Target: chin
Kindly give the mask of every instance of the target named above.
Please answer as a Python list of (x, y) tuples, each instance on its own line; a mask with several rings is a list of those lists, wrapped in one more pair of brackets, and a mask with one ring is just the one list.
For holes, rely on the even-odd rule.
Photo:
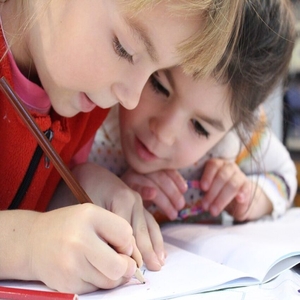
[(64, 117), (69, 118), (73, 117), (79, 113), (80, 112), (74, 109), (70, 110), (66, 110), (65, 108), (61, 109), (56, 109), (54, 106), (53, 108), (58, 115), (59, 113), (59, 115)]
[(162, 170), (162, 168), (156, 168), (152, 165), (153, 166), (149, 166), (145, 165), (147, 166), (144, 165), (138, 164), (133, 167), (132, 168), (137, 172), (141, 174), (147, 174), (159, 171), (160, 170)]

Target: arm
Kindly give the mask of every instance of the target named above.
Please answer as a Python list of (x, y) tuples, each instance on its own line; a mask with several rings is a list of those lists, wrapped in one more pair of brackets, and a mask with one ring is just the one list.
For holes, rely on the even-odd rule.
[(287, 150), (270, 129), (266, 128), (255, 138), (260, 143), (257, 145), (252, 147), (252, 149), (254, 159), (252, 159), (248, 152), (244, 150), (240, 154), (237, 159), (237, 162), (241, 169), (254, 184), (260, 187), (260, 188), (272, 204), (272, 210), (271, 214), (275, 218), (285, 213), (285, 212), (292, 204), (297, 188), (296, 169), (288, 151)]

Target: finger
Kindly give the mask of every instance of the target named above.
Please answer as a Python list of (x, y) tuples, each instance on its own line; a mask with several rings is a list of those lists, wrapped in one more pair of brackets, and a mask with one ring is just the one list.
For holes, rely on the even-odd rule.
[[(133, 213), (133, 217), (132, 224), (137, 245), (142, 255), (144, 261), (147, 267), (151, 270), (160, 270), (161, 264), (153, 248), (152, 240), (151, 239), (147, 222), (149, 220), (144, 213), (149, 213), (142, 207), (136, 206)], [(160, 230), (158, 226), (154, 228), (154, 223), (151, 222), (149, 225), (151, 229), (155, 231), (155, 234), (159, 234)]]
[[(135, 261), (126, 255), (118, 254), (119, 260), (123, 261), (122, 266), (122, 273), (118, 267), (121, 266), (117, 264), (113, 259), (111, 265), (114, 275), (112, 279), (111, 276), (107, 276), (107, 273), (104, 273), (97, 269), (94, 261), (87, 257), (88, 263), (90, 264), (90, 268), (83, 273), (82, 269), (81, 271), (83, 275), (83, 280), (93, 286), (100, 288), (110, 289), (118, 286), (125, 283), (130, 280), (133, 276), (137, 267)], [(127, 266), (124, 269), (123, 266)], [(107, 258), (104, 259), (107, 260)]]
[(143, 200), (151, 200), (155, 199), (155, 198), (157, 195), (157, 189), (153, 187), (143, 186), (144, 187), (140, 187), (140, 191), (139, 193), (141, 196)]
[(226, 209), (226, 210), (235, 220), (240, 221), (244, 221), (246, 218), (249, 208), (249, 203), (239, 203), (235, 200), (231, 202)]
[(188, 187), (186, 181), (180, 173), (176, 170), (165, 170), (167, 176), (172, 179), (172, 180), (177, 187), (178, 189), (181, 193), (185, 193), (186, 192)]
[(132, 237), (134, 241), (133, 242), (134, 246), (133, 248), (133, 252), (131, 257), (135, 260), (136, 263), (138, 268), (142, 267), (143, 263), (142, 255), (140, 251), (138, 249), (136, 244), (135, 239), (136, 238)]
[[(169, 174), (165, 172), (161, 172), (160, 171), (159, 176), (155, 176), (155, 177), (151, 179), (156, 183), (160, 190), (162, 194), (164, 194), (170, 203), (177, 211), (183, 208), (185, 203), (184, 197), (183, 197), (182, 193), (175, 182), (174, 182), (172, 178), (167, 175)], [(151, 175), (148, 176), (151, 177)]]
[[(93, 240), (90, 240), (88, 244), (86, 244), (84, 251), (86, 258), (91, 265), (101, 273), (105, 275), (109, 280), (115, 281), (126, 275), (131, 270), (131, 277), (134, 273), (136, 268), (136, 262), (129, 257), (132, 255), (122, 255), (117, 252), (121, 251), (104, 242), (99, 237), (95, 232)], [(129, 266), (132, 269), (128, 270)], [(119, 247), (120, 250), (123, 247)], [(101, 255), (98, 254), (101, 253)]]
[(131, 184), (131, 188), (135, 191), (141, 196), (143, 200), (148, 200), (148, 201), (152, 200), (156, 197), (157, 193), (156, 188), (151, 186), (147, 186), (140, 184), (139, 184), (133, 183), (135, 184)]
[(153, 198), (153, 203), (171, 220), (172, 220), (176, 219), (178, 215), (178, 211), (173, 205), (171, 201), (167, 198), (165, 194), (160, 191), (159, 191), (157, 196), (154, 200)]
[(200, 186), (203, 191), (207, 191), (210, 189), (215, 177), (217, 174), (219, 170), (224, 164), (224, 160), (216, 159), (210, 159), (205, 165), (204, 170), (200, 180)]
[[(109, 244), (120, 253), (127, 254), (125, 255), (131, 256), (133, 251), (134, 246), (132, 238), (133, 234), (132, 228), (126, 220), (119, 216), (107, 210), (102, 208), (95, 205), (91, 205), (91, 207), (88, 207), (87, 210), (92, 210), (87, 212), (90, 216), (89, 216), (91, 224), (94, 226), (94, 230), (97, 234), (100, 237), (107, 243)], [(83, 204), (82, 207), (87, 205)]]
[(224, 163), (223, 165), (218, 171), (215, 175), (214, 179), (211, 185), (209, 190), (205, 193), (202, 202), (202, 206), (204, 210), (208, 210), (217, 197), (221, 192), (221, 191), (230, 180), (233, 175), (234, 177), (235, 169), (232, 164), (226, 164)]
[(210, 188), (204, 195), (202, 199), (202, 208), (206, 211), (207, 211), (211, 208), (210, 207), (217, 197), (218, 195), (221, 191), (225, 184), (225, 182), (221, 180), (218, 180), (214, 181)]
[(217, 216), (221, 211), (223, 211), (226, 206), (236, 197), (244, 182), (244, 178), (238, 173), (234, 173), (231, 178), (228, 178), (228, 180), (212, 203), (210, 209), (210, 211), (213, 216)]
[[(121, 235), (121, 237), (126, 238), (126, 243), (124, 240), (117, 245), (116, 243), (112, 244), (110, 241), (110, 243), (117, 252), (126, 254), (131, 257), (135, 260), (137, 265), (139, 266), (143, 265), (142, 256), (140, 252), (137, 247), (135, 240), (133, 236), (133, 230), (129, 223), (128, 224), (125, 220), (128, 220), (128, 222), (132, 222), (132, 216), (134, 212), (134, 207), (140, 207), (140, 211), (142, 212), (143, 204), (141, 198), (137, 193), (133, 193), (129, 190), (126, 189), (125, 192), (129, 193), (127, 199), (130, 199), (132, 201), (127, 201), (125, 205), (119, 201), (115, 201), (113, 202), (115, 206), (112, 209), (112, 211), (119, 215), (121, 219), (125, 219), (118, 227), (119, 233), (115, 236), (119, 238), (121, 231), (123, 234), (123, 230), (127, 229), (127, 233)], [(143, 218), (143, 213), (141, 213), (141, 218)], [(123, 194), (124, 198), (127, 196)], [(125, 223), (125, 221), (126, 225), (121, 225)]]
[(164, 263), (166, 255), (163, 239), (160, 228), (158, 224), (155, 220), (153, 216), (147, 211), (145, 211), (145, 215), (147, 222), (151, 241), (152, 241), (153, 248), (162, 266)]
[[(249, 208), (251, 207), (252, 200), (251, 187), (249, 183), (250, 182), (246, 182), (241, 189), (238, 194), (232, 202), (226, 207), (226, 211), (232, 216), (233, 216), (235, 220), (242, 221), (244, 221), (247, 216)], [(242, 199), (240, 199), (241, 195), (240, 194), (242, 190)]]
[(236, 197), (237, 202), (240, 203), (250, 202), (252, 196), (251, 189), (251, 184), (248, 179), (243, 185), (239, 191)]

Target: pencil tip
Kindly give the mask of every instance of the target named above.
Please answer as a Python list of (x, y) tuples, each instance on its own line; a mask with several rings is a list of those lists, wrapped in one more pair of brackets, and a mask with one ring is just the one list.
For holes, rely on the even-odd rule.
[(145, 280), (140, 269), (138, 268), (137, 268), (135, 273), (135, 277), (141, 282), (139, 283), (145, 284)]

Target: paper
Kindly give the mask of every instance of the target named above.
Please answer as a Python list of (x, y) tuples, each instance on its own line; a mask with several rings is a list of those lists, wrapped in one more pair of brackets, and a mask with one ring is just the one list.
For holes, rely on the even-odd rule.
[[(169, 299), (179, 297), (190, 296), (200, 292), (217, 290), (223, 288), (257, 285), (260, 283), (271, 280), (300, 262), (300, 241), (299, 237), (300, 219), (300, 208), (293, 208), (285, 216), (275, 221), (266, 220), (239, 225), (229, 226), (210, 225), (174, 224), (161, 228), (166, 242), (165, 245), (168, 256), (162, 270), (154, 273), (143, 268), (146, 284), (142, 284), (134, 278), (127, 284), (112, 290), (101, 290), (94, 293), (79, 296), (79, 300), (102, 299), (134, 300)], [(2, 285), (9, 284), (16, 286), (20, 285), (26, 288), (46, 288), (42, 285), (32, 285), (20, 282), (2, 282)]]

